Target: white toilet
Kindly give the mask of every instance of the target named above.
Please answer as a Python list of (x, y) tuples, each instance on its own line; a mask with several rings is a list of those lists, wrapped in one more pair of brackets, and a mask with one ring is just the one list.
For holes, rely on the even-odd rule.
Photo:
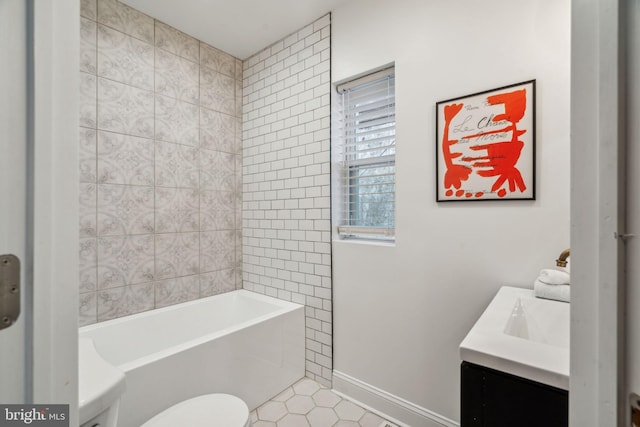
[[(125, 390), (125, 376), (123, 372), (107, 362), (98, 354), (91, 339), (81, 338), (79, 342), (79, 397), (80, 427), (116, 427), (120, 397)], [(145, 423), (143, 427), (207, 426), (216, 427), (252, 427), (249, 410), (244, 401), (232, 395), (217, 393), (203, 395), (189, 399), (172, 406), (158, 414)]]
[(235, 427), (250, 427), (252, 426), (249, 410), (245, 402), (237, 397), (231, 395), (218, 393), (204, 395), (189, 399), (173, 406), (158, 414), (142, 425), (142, 427), (164, 427), (187, 426)]
[(80, 427), (116, 427), (120, 397), (125, 390), (125, 377), (124, 373), (104, 360), (97, 352), (91, 339), (80, 338), (79, 343), (79, 409)]

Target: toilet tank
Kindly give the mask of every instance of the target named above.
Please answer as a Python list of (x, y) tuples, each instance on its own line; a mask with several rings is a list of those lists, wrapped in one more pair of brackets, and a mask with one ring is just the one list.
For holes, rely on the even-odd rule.
[(92, 339), (79, 338), (79, 397), (80, 427), (116, 427), (118, 410), (120, 397), (125, 389), (125, 376), (123, 372), (107, 362), (97, 353)]
[(117, 423), (119, 400), (112, 404), (109, 408), (102, 412), (97, 415), (90, 418), (86, 421), (81, 423), (80, 427), (116, 427)]

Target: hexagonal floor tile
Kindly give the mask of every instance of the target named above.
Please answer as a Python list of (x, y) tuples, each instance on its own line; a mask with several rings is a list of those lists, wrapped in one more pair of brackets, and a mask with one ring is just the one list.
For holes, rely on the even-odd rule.
[(306, 415), (310, 410), (314, 408), (315, 404), (311, 397), (303, 395), (296, 395), (286, 401), (285, 405), (290, 413)]
[(337, 395), (330, 390), (326, 389), (319, 389), (312, 397), (316, 405), (322, 407), (327, 407), (332, 408), (336, 406), (342, 399)]
[(320, 389), (319, 384), (312, 380), (307, 378), (304, 378), (297, 383), (293, 385), (293, 389), (296, 394), (310, 396)]
[(312, 427), (324, 427), (331, 426), (338, 420), (338, 416), (336, 414), (332, 409), (328, 408), (317, 407), (310, 411), (307, 417)]
[(357, 421), (365, 414), (365, 410), (349, 401), (343, 400), (334, 408), (336, 412), (341, 420), (346, 420)]
[(385, 420), (374, 413), (368, 412), (359, 420), (360, 425), (363, 427), (379, 427)]
[(287, 408), (283, 402), (277, 402), (271, 401), (266, 403), (257, 409), (258, 420), (269, 421), (277, 421), (284, 416), (287, 412)]
[(303, 378), (292, 386), (287, 388), (271, 400), (250, 413), (254, 427), (379, 427), (385, 420), (381, 417), (364, 409), (350, 401), (344, 399), (330, 389), (309, 378)]
[(309, 423), (304, 415), (292, 414), (288, 414), (277, 423), (277, 427), (309, 427)]

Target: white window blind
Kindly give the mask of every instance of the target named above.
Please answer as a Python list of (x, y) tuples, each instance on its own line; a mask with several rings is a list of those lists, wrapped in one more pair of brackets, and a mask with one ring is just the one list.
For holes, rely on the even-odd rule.
[(390, 68), (338, 86), (338, 90), (341, 95), (343, 152), (342, 165), (342, 191), (344, 199), (343, 218), (337, 232), (342, 236), (393, 239), (395, 232), (395, 82), (394, 69)]

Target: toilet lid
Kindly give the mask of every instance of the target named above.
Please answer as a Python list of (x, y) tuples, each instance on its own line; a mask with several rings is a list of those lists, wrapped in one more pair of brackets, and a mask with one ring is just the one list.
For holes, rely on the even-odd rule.
[(158, 414), (148, 421), (141, 427), (161, 427), (194, 426), (239, 427), (243, 427), (247, 424), (249, 417), (249, 411), (247, 405), (240, 398), (227, 394), (209, 394), (196, 397), (179, 403)]

